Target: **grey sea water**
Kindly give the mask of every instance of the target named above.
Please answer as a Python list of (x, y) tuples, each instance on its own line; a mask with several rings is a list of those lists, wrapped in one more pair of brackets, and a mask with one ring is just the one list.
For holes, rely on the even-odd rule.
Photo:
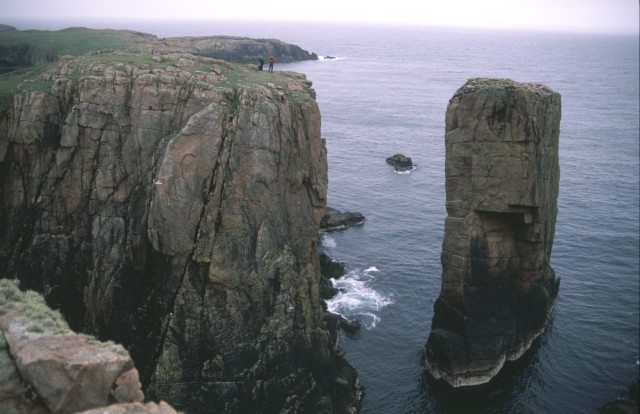
[[(276, 62), (275, 69), (303, 72), (313, 82), (322, 115), (322, 135), (326, 139), (329, 157), (329, 205), (339, 210), (360, 211), (368, 218), (365, 226), (324, 236), (323, 249), (333, 258), (346, 263), (349, 273), (341, 283), (346, 292), (330, 303), (331, 308), (365, 325), (358, 338), (342, 337), (342, 345), (367, 391), (362, 413), (593, 413), (602, 404), (623, 394), (639, 373), (639, 222), (639, 37), (557, 33), (421, 28), (290, 24), (189, 22), (84, 22), (86, 26), (136, 29), (162, 36), (221, 34), (280, 39), (320, 54), (337, 58), (283, 65)], [(496, 77), (546, 84), (563, 95), (560, 147), (561, 176), (558, 219), (551, 263), (561, 280), (560, 292), (545, 333), (519, 362), (511, 365), (489, 386), (469, 392), (452, 392), (424, 377), (420, 354), (430, 330), (434, 302), (440, 292), (440, 258), (445, 212), (444, 165), (444, 117), (447, 104), (454, 91), (472, 77)], [(409, 174), (397, 174), (385, 162), (385, 158), (399, 152), (411, 157), (418, 167)], [(58, 29), (83, 22), (7, 22), (23, 29), (32, 27)]]

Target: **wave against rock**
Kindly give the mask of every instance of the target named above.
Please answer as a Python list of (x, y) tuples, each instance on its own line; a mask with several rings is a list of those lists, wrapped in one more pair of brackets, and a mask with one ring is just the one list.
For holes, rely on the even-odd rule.
[(183, 54), (166, 55), (153, 61), (150, 56), (109, 54), (79, 58), (63, 58), (40, 78), (40, 90), (16, 94), (12, 108), (0, 117), (0, 272), (19, 279), (24, 287), (43, 292), (49, 303), (62, 311), (72, 327), (124, 344), (132, 355), (148, 397), (163, 399), (188, 412), (342, 412), (358, 405), (359, 385), (350, 379), (348, 389), (338, 384), (345, 362), (330, 342), (318, 293), (320, 274), (316, 245), (318, 228), (326, 206), (327, 176), (326, 148), (320, 136), (320, 116), (311, 85), (303, 75), (283, 71), (268, 75), (252, 67)]
[(550, 258), (556, 223), (559, 180), (558, 144), (561, 109), (560, 95), (543, 85), (517, 83), (509, 80), (491, 79), (471, 79), (455, 93), (449, 103), (446, 115), (446, 204), (448, 215), (446, 219), (442, 256), (443, 271), (441, 293), (434, 306), (432, 329), (426, 345), (426, 368), (431, 375), (456, 387), (486, 383), (498, 373), (505, 361), (519, 358), (543, 330), (558, 291), (559, 281), (550, 265)]

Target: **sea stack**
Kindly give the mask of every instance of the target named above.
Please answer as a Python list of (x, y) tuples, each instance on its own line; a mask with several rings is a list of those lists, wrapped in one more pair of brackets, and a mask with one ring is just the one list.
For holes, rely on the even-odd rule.
[(441, 292), (434, 306), (432, 329), (425, 348), (425, 367), (435, 379), (442, 379), (454, 387), (477, 385), (490, 381), (500, 370), (506, 361), (520, 358), (542, 332), (558, 291), (559, 281), (550, 265), (550, 258), (555, 229), (559, 183), (559, 166), (558, 151), (561, 104), (561, 95), (544, 85), (519, 83), (504, 79), (478, 79), (470, 80), (455, 93), (448, 105), (446, 116), (446, 200), (447, 214), (441, 259), (443, 267)]

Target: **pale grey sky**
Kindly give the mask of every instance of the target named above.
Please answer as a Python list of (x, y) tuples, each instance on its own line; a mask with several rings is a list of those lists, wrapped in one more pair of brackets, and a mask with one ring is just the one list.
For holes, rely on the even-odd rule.
[(639, 0), (384, 0), (317, 0), (313, 1), (295, 0), (168, 0), (0, 0), (0, 22), (13, 20), (72, 19), (181, 19), (288, 21), (320, 21), (459, 26), (533, 29), (590, 32), (629, 33), (637, 34), (639, 23)]

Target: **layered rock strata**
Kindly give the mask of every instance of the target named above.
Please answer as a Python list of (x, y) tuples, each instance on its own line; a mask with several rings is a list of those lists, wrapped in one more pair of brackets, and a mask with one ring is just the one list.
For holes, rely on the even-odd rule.
[(543, 330), (558, 291), (559, 281), (550, 265), (550, 258), (555, 228), (559, 182), (558, 142), (561, 111), (561, 96), (545, 86), (495, 79), (472, 79), (455, 92), (448, 106), (446, 116), (446, 204), (448, 215), (445, 221), (445, 232), (441, 259), (443, 267), (441, 292), (435, 304), (431, 333), (426, 344), (426, 370), (437, 379), (442, 379), (455, 387), (485, 383), (495, 376), (506, 361), (519, 358)]
[(38, 80), (41, 89), (15, 95), (12, 109), (0, 118), (0, 272), (20, 280), (23, 287), (43, 292), (49, 304), (61, 310), (72, 327), (123, 344), (131, 352), (147, 396), (164, 400), (190, 413), (209, 412), (344, 412), (358, 404), (357, 380), (340, 385), (344, 362), (326, 326), (317, 287), (320, 279), (316, 234), (326, 205), (327, 165), (325, 144), (320, 135), (320, 115), (311, 85), (303, 75), (283, 72), (268, 75), (251, 67), (177, 53), (157, 59), (141, 55), (107, 55), (62, 59)]

